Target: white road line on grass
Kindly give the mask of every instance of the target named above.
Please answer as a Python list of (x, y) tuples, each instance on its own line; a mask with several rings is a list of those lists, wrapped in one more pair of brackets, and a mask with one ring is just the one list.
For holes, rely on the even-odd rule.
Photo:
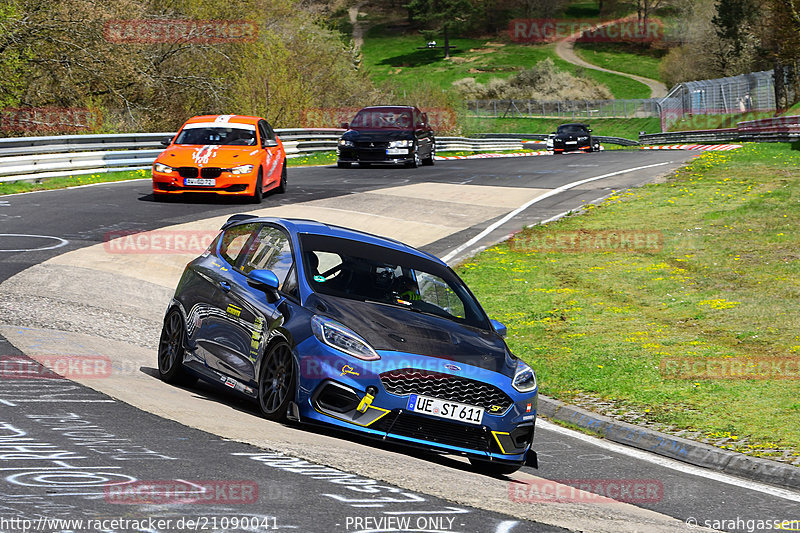
[(556, 425), (540, 418), (536, 423), (537, 427), (549, 431), (577, 439), (597, 447), (680, 472), (720, 482), (796, 502), (800, 502), (800, 493), (745, 479), (670, 459), (641, 450), (591, 436)]
[(552, 190), (525, 203), (488, 227), (477, 235), (453, 250), (441, 258), (446, 263), (490, 233), (536, 203), (570, 189), (590, 182), (611, 177), (630, 172), (671, 164), (672, 160), (660, 163), (636, 167), (593, 177), (569, 183)]

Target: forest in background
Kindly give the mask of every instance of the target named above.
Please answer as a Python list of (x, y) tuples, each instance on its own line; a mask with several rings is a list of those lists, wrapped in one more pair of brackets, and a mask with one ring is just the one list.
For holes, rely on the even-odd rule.
[[(360, 66), (359, 53), (348, 34), (332, 22), (356, 2), (345, 0), (243, 0), (236, 2), (141, 0), (60, 0), (7, 0), (0, 8), (0, 108), (79, 108), (95, 110), (102, 119), (92, 128), (98, 131), (172, 131), (188, 116), (206, 113), (238, 113), (264, 116), (279, 128), (300, 125), (305, 110), (362, 106), (399, 100), (391, 82), (375, 84)], [(515, 17), (594, 18), (605, 20), (625, 15), (669, 20), (667, 38), (662, 43), (641, 43), (641, 47), (666, 47), (660, 66), (662, 77), (669, 85), (683, 81), (718, 77), (774, 68), (786, 71), (785, 108), (799, 95), (797, 65), (800, 49), (800, 0), (600, 0), (595, 2), (558, 0), (381, 0), (367, 3), (397, 12), (421, 37), (505, 35), (508, 21)], [(130, 21), (250, 21), (257, 28), (251, 39), (213, 41), (177, 37), (156, 42), (120, 42), (108, 38), (109, 23)], [(404, 91), (402, 102), (427, 107), (457, 106), (456, 94), (444, 92), (422, 80), (410, 95)]]

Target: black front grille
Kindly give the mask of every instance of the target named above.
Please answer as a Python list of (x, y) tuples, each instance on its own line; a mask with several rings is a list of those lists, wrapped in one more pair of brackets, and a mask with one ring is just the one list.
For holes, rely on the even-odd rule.
[(216, 178), (221, 175), (222, 169), (217, 167), (209, 167), (205, 168), (202, 168), (199, 175), (203, 178)]
[(389, 142), (356, 142), (355, 145), (357, 148), (364, 149), (368, 149), (385, 150), (388, 146)]
[(179, 175), (183, 178), (196, 178), (198, 175), (198, 169), (194, 167), (179, 167), (178, 170)]
[[(392, 394), (403, 396), (411, 394), (415, 394), (463, 403), (482, 407), (492, 414), (503, 414), (513, 402), (510, 397), (497, 387), (482, 382), (447, 374), (432, 372), (426, 370), (406, 368), (387, 372), (380, 375), (381, 381), (386, 391)], [(492, 406), (499, 406), (499, 409), (492, 409)]]
[(470, 425), (424, 417), (406, 412), (393, 412), (383, 417), (368, 427), (396, 435), (413, 438), (425, 441), (481, 451), (495, 451), (491, 446), (491, 435), (480, 425)]

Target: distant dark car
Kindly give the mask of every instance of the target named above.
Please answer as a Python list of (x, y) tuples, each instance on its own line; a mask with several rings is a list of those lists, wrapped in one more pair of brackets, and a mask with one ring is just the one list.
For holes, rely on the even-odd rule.
[(416, 107), (406, 106), (377, 106), (363, 108), (357, 113), (352, 122), (343, 124), (347, 130), (338, 142), (338, 157), (337, 164), (339, 168), (348, 168), (354, 163), (364, 166), (371, 164), (382, 164), (403, 165), (409, 167), (434, 164), (435, 146), (434, 134), (428, 122), (427, 116)]
[(560, 125), (554, 134), (553, 141), (553, 150), (556, 154), (573, 151), (583, 151), (587, 152), (600, 151), (600, 142), (593, 138), (591, 134), (592, 131), (587, 124), (576, 123)]

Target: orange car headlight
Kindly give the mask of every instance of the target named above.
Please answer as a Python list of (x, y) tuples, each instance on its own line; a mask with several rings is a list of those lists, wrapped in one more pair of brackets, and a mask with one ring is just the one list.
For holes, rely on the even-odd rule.
[(237, 175), (247, 174), (251, 173), (254, 167), (253, 165), (242, 165), (229, 169), (229, 171), (233, 174), (239, 174)]
[(155, 162), (153, 168), (154, 172), (165, 173), (170, 173), (174, 170), (173, 168), (168, 166), (161, 163)]

